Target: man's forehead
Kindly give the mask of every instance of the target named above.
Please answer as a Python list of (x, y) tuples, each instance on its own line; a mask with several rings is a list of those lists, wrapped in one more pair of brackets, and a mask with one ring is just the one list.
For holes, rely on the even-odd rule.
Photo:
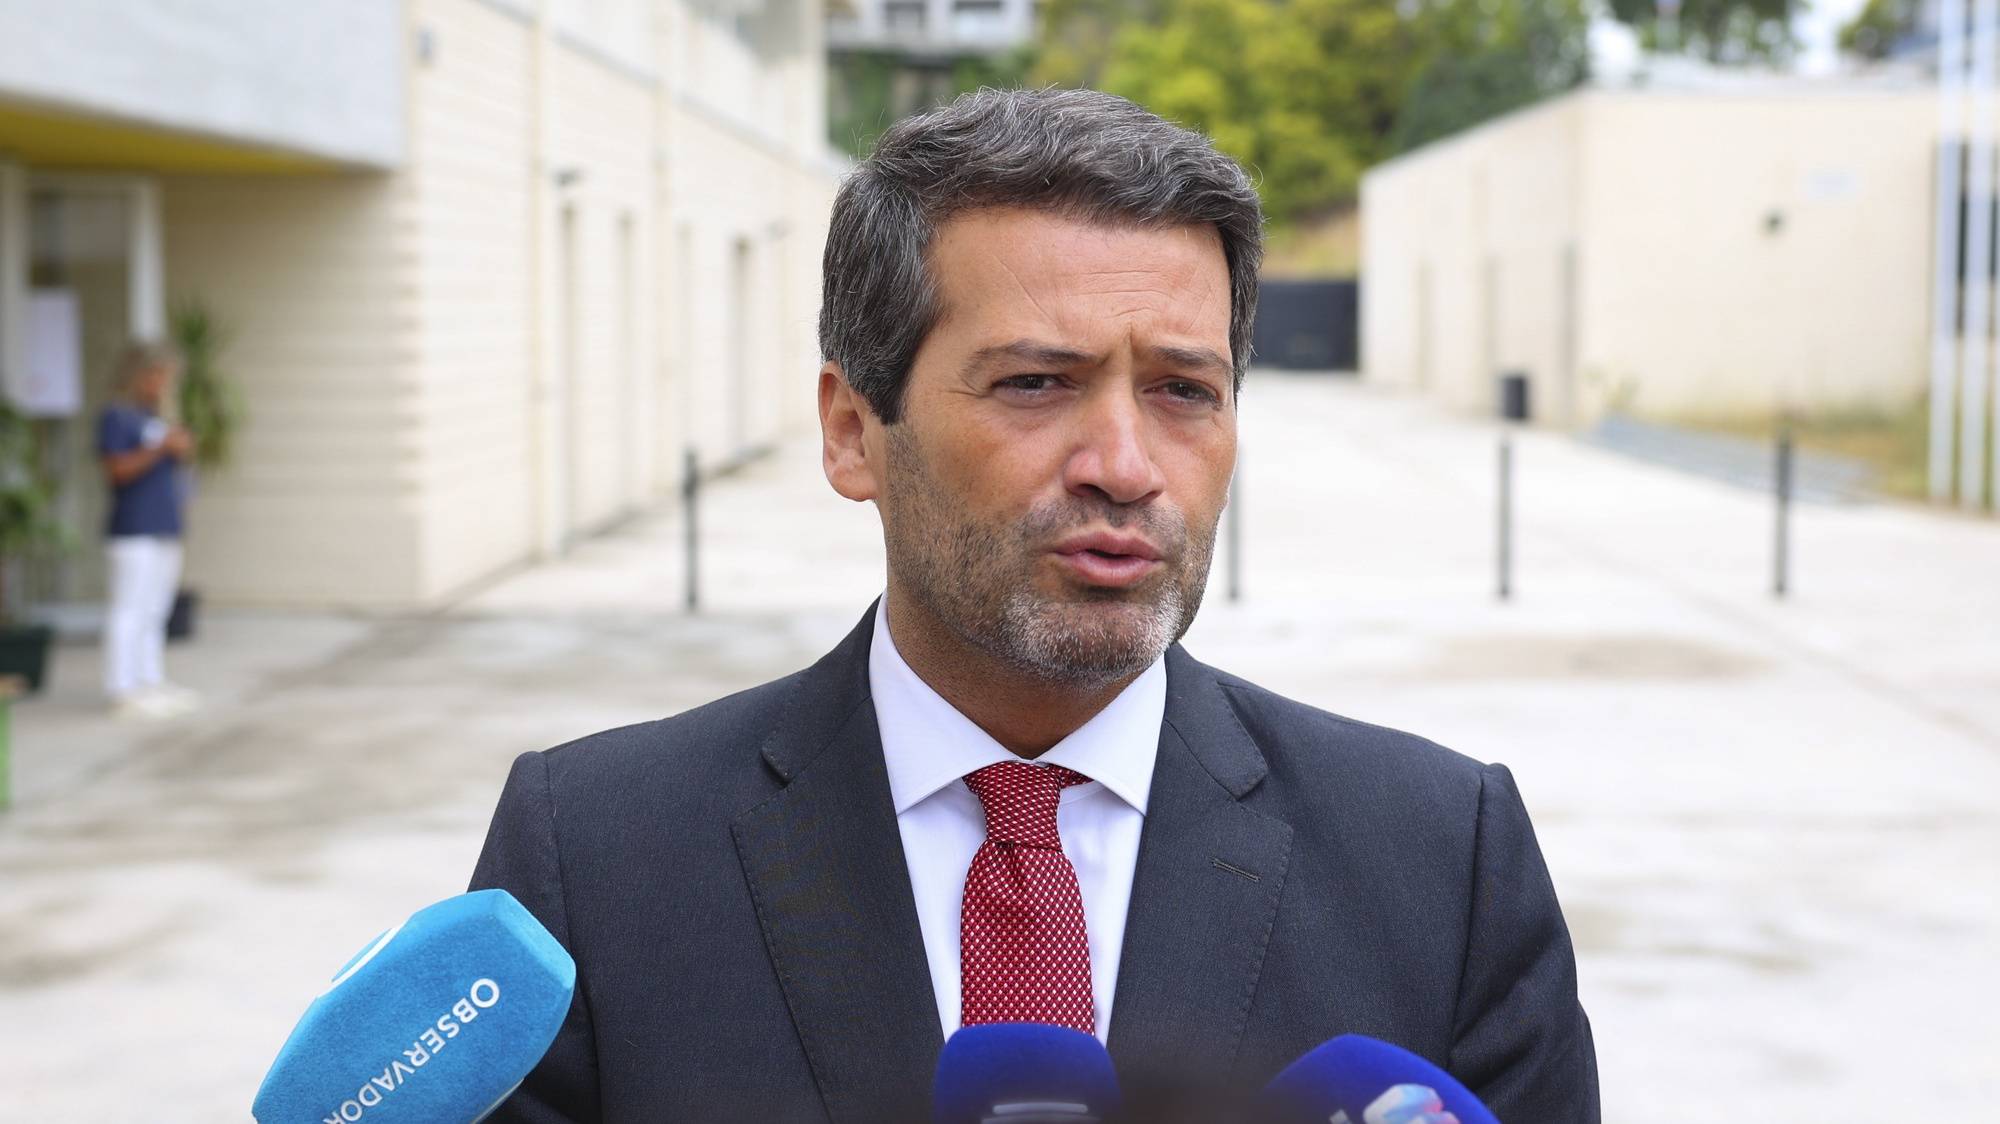
[(1017, 207), (982, 207), (958, 211), (935, 228), (931, 249), (932, 254), (970, 253), (975, 259), (996, 253), (1019, 259), (1038, 259), (1052, 266), (1077, 265), (1078, 253), (1129, 254), (1135, 247), (1154, 246), (1156, 258), (1172, 252), (1205, 265), (1227, 266), (1220, 232), (1211, 224), (1141, 223), (1057, 210)]
[[(1169, 317), (1178, 329), (1226, 343), (1229, 323), (1229, 274), (1219, 235), (1212, 226), (1143, 226), (1103, 222), (1056, 213), (1010, 209), (984, 209), (961, 214), (939, 229), (930, 257), (944, 321), (966, 312), (993, 314), (1005, 308), (1050, 326), (1068, 319), (1142, 306)], [(1013, 339), (986, 340), (981, 346), (1005, 346)], [(1079, 307), (1071, 302), (1099, 298), (1106, 302)]]

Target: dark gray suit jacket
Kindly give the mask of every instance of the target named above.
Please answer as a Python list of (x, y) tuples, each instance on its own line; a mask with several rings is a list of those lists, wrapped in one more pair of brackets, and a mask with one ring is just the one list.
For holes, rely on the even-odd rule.
[[(608, 731), (514, 762), (471, 885), (509, 889), (572, 952), (579, 970), (572, 1012), (550, 1051), (494, 1121), (881, 1122), (922, 1116), (942, 1036), (871, 703), (867, 666), (873, 613), (812, 668), (669, 719)], [(1394, 1042), (1448, 1068), (1510, 1124), (1594, 1124), (1599, 1118), (1593, 1040), (1577, 997), (1572, 947), (1526, 813), (1509, 774), (1411, 736), (1320, 712), (1204, 666), (1177, 646), (1167, 654), (1168, 696), (1130, 908), (1108, 1046), (1128, 1090), (1164, 1076), (1258, 1084), (1328, 1037), (1355, 1031)]]

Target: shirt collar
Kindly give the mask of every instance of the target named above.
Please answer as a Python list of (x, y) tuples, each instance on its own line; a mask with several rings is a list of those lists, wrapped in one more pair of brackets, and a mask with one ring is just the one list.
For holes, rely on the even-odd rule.
[[(889, 634), (886, 595), (878, 602), (869, 659), (870, 683), (895, 811), (898, 815), (971, 772), (988, 765), (1019, 759), (924, 683), (902, 658)], [(1038, 763), (1060, 765), (1092, 778), (1142, 814), (1146, 811), (1165, 706), (1166, 680), (1164, 660), (1157, 660), (1097, 714), (1041, 756)]]

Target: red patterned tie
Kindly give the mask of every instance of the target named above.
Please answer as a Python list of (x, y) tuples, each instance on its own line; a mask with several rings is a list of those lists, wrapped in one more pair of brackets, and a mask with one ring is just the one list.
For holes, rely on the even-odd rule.
[(984, 808), (988, 834), (971, 863), (963, 898), (961, 938), (962, 1025), (998, 1022), (1040, 1022), (1095, 1033), (1092, 981), (1082, 902), (1075, 871), (1061, 849), (1056, 817), (1062, 789), (1091, 779), (1062, 767), (1008, 762), (981, 768), (964, 779)]

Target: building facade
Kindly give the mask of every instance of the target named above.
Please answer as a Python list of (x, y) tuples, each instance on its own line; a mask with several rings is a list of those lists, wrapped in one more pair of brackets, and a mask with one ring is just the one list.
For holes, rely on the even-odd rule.
[(1936, 111), (1935, 92), (1916, 84), (1815, 84), (1772, 79), (1699, 88), (1588, 89), (1540, 104), (1407, 154), (1368, 172), (1362, 184), (1363, 377), (1417, 389), (1467, 411), (1493, 411), (1498, 374), (1527, 373), (1537, 422), (1585, 426), (1612, 409), (1657, 416), (1756, 413), (1803, 407), (1900, 407), (1922, 393), (1928, 377)]
[[(825, 142), (823, 16), (814, 0), (332, 0), (258, 6), (203, 0), (168, 5), (0, 0), (0, 373), (19, 402), (72, 338), (81, 387), (47, 411), (64, 520), (93, 544), (104, 501), (88, 433), (124, 340), (164, 335), (171, 308), (196, 300), (229, 330), (220, 366), (243, 388), (248, 418), (230, 465), (197, 476), (186, 546), (188, 582), (222, 603), (390, 609), (433, 605), (523, 561), (562, 553), (568, 544), (672, 493), (688, 447), (710, 465), (736, 457), (811, 418), (819, 250), (839, 169)], [(53, 604), (88, 604), (102, 593), (92, 549), (64, 558), (36, 591)]]
[(835, 51), (888, 50), (917, 56), (950, 58), (992, 52), (1022, 45), (1033, 38), (1036, 0), (839, 0), (828, 12), (829, 47)]

